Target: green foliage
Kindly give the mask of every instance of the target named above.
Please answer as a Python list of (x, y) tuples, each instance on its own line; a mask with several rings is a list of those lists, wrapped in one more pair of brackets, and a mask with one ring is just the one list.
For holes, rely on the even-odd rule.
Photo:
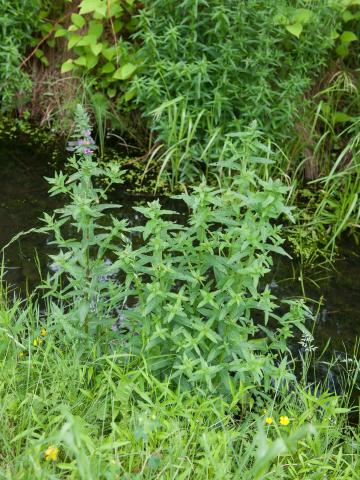
[[(115, 206), (103, 202), (106, 198), (106, 187), (94, 187), (93, 180), (104, 175), (109, 185), (120, 182), (121, 173), (113, 164), (102, 170), (92, 158), (92, 145), (87, 118), (79, 107), (75, 140), (71, 144), (76, 154), (68, 163), (76, 172), (69, 176), (58, 174), (49, 181), (51, 195), (63, 194), (68, 198), (65, 206), (55, 212), (55, 216), (45, 215), (44, 233), (53, 235), (59, 253), (52, 255), (53, 269), (44, 285), (52, 299), (58, 299), (63, 305), (52, 302), (53, 314), (59, 327), (73, 339), (78, 331), (92, 334), (109, 328), (118, 315), (118, 324), (128, 332), (124, 337), (122, 346), (134, 355), (144, 357), (150, 369), (160, 377), (169, 377), (183, 388), (199, 386), (206, 391), (233, 394), (241, 386), (248, 390), (264, 387), (268, 390), (283, 381), (289, 374), (286, 361), (287, 339), (292, 336), (293, 325), (305, 331), (302, 324), (306, 311), (303, 305), (289, 302), (289, 313), (282, 316), (277, 315), (275, 299), (268, 287), (260, 287), (260, 281), (272, 265), (271, 253), (285, 254), (281, 247), (280, 226), (273, 223), (283, 214), (290, 215), (290, 209), (285, 206), (283, 197), (287, 190), (279, 181), (261, 180), (256, 174), (251, 163), (261, 161), (260, 152), (266, 148), (258, 142), (259, 151), (249, 156), (247, 147), (254, 139), (253, 132), (234, 135), (227, 144), (231, 157), (224, 155), (218, 166), (226, 172), (221, 177), (221, 187), (216, 189), (203, 183), (181, 198), (189, 208), (189, 217), (185, 226), (165, 218), (176, 213), (162, 209), (158, 201), (135, 209), (146, 218), (145, 226), (128, 229), (125, 222), (112, 217), (110, 223), (104, 223), (104, 211)], [(131, 246), (130, 232), (142, 233), (144, 244), (137, 248)], [(74, 232), (70, 239), (65, 228), (68, 224)], [(238, 143), (244, 143), (243, 151), (235, 151)]]
[[(237, 397), (227, 402), (221, 397), (204, 398), (193, 391), (179, 393), (149, 374), (146, 364), (129, 363), (127, 368), (122, 367), (125, 354), (115, 351), (107, 338), (100, 338), (90, 347), (81, 340), (68, 343), (53, 329), (54, 323), (51, 311), (43, 306), (41, 312), (31, 300), (7, 302), (8, 292), (2, 290), (0, 297), (0, 397), (1, 439), (0, 477), (19, 480), (76, 480), (193, 479), (224, 480), (241, 477), (245, 480), (306, 480), (310, 479), (355, 480), (360, 468), (359, 457), (360, 433), (358, 424), (350, 426), (347, 418), (349, 407), (346, 397), (328, 393), (322, 388), (297, 387), (290, 390), (287, 385), (274, 396), (263, 397), (262, 402), (253, 406), (246, 402), (242, 405)], [(348, 384), (355, 382), (359, 361), (355, 358), (349, 358)], [(58, 450), (55, 460), (46, 460), (45, 453), (51, 445)], [(279, 419), (286, 414), (290, 425), (281, 425)], [(270, 426), (265, 423), (266, 416), (274, 420)]]
[(203, 183), (194, 189), (192, 194), (185, 194), (180, 197), (189, 208), (189, 218), (185, 227), (168, 220), (165, 216), (176, 212), (162, 211), (158, 202), (135, 208), (148, 219), (145, 226), (135, 228), (142, 233), (145, 245), (133, 254), (127, 272), (133, 286), (129, 294), (135, 306), (124, 313), (125, 325), (129, 325), (130, 334), (129, 343), (132, 352), (143, 355), (152, 371), (168, 375), (183, 388), (199, 385), (207, 391), (233, 393), (242, 385), (246, 389), (257, 391), (260, 385), (267, 389), (285, 379), (287, 374), (286, 360), (280, 362), (287, 350), (286, 341), (292, 334), (293, 325), (301, 329), (305, 314), (301, 304), (291, 303), (289, 313), (283, 316), (276, 314), (276, 300), (268, 287), (260, 288), (260, 281), (271, 266), (271, 252), (284, 253), (281, 247), (280, 227), (272, 224), (281, 214), (289, 213), (283, 202), (283, 194), (287, 191), (279, 182), (261, 181), (243, 159), (242, 165), (232, 165), (243, 172), (222, 188), (216, 189)]
[[(74, 54), (62, 64), (61, 73), (72, 71), (80, 74), (85, 73), (90, 75), (95, 88), (106, 92), (107, 96), (111, 98), (126, 90), (127, 81), (133, 76), (137, 69), (138, 65), (135, 46), (128, 41), (128, 37), (137, 27), (135, 0), (128, 0), (121, 2), (114, 0), (82, 0), (78, 6), (78, 13), (71, 14), (71, 23), (69, 27), (65, 28), (59, 25), (55, 33), (55, 38), (63, 37), (67, 38), (67, 47)], [(129, 100), (130, 96), (128, 91), (124, 99)]]
[[(330, 37), (330, 32), (335, 23), (335, 12), (327, 7), (327, 1), (312, 3), (300, 1), (294, 2), (271, 0), (252, 0), (247, 2), (219, 1), (212, 2), (211, 8), (204, 2), (157, 0), (148, 4), (146, 9), (141, 13), (139, 35), (143, 43), (141, 52), (144, 65), (141, 74), (135, 82), (139, 103), (148, 113), (165, 101), (174, 99), (181, 95), (187, 98), (188, 116), (194, 121), (202, 113), (201, 124), (203, 135), (211, 136), (214, 128), (219, 127), (226, 133), (257, 119), (261, 127), (279, 137), (289, 135), (304, 93), (310, 87), (313, 76), (324, 64), (333, 41)], [(168, 130), (166, 122), (154, 122), (161, 138), (168, 144)]]
[[(59, 252), (52, 256), (54, 273), (48, 276), (42, 288), (48, 290), (48, 294), (73, 307), (65, 314), (60, 311), (57, 305), (53, 303), (54, 313), (60, 325), (70, 335), (76, 335), (79, 328), (87, 332), (96, 330), (99, 323), (104, 327), (112, 326), (107, 323), (107, 313), (112, 307), (102, 300), (105, 292), (109, 292), (113, 283), (111, 278), (114, 268), (105, 262), (106, 255), (112, 251), (118, 251), (118, 247), (113, 242), (121, 239), (126, 222), (112, 218), (112, 225), (108, 226), (101, 223), (105, 211), (110, 208), (115, 209), (116, 205), (102, 203), (106, 198), (106, 191), (114, 184), (121, 183), (121, 172), (118, 165), (110, 164), (101, 169), (92, 157), (95, 147), (91, 135), (88, 118), (82, 108), (78, 106), (76, 118), (76, 127), (70, 147), (75, 153), (69, 160), (69, 167), (75, 171), (71, 176), (61, 172), (48, 180), (51, 186), (50, 195), (65, 195), (69, 202), (62, 208), (57, 210), (54, 215), (44, 214), (44, 226), (40, 231), (46, 234), (52, 233), (55, 237), (51, 244), (58, 246)], [(64, 224), (70, 225), (74, 233), (74, 238), (64, 238), (62, 228)], [(92, 180), (99, 177), (106, 177), (107, 187), (95, 187)], [(62, 282), (65, 276), (65, 286)]]
[(2, 111), (10, 109), (25, 102), (29, 94), (31, 87), (31, 82), (29, 76), (19, 68), (27, 47), (30, 44), (34, 30), (38, 28), (40, 22), (39, 17), (39, 13), (41, 4), (40, 0), (16, 0), (12, 1), (2, 0), (0, 2), (0, 105)]
[(340, 57), (344, 58), (349, 56), (353, 42), (358, 42), (358, 38), (357, 34), (360, 17), (360, 10), (359, 12), (360, 2), (357, 0), (344, 0), (340, 1), (334, 1), (330, 2), (331, 7), (336, 10), (341, 14), (341, 20), (337, 28), (332, 33), (332, 37), (337, 41), (336, 52)]

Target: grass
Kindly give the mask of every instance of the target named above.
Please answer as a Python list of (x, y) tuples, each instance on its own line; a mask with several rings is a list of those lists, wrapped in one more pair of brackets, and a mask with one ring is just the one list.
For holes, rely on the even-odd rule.
[[(149, 374), (144, 362), (126, 356), (106, 341), (69, 341), (55, 332), (51, 318), (31, 300), (9, 302), (4, 291), (0, 306), (1, 363), (0, 378), (1, 399), (0, 408), (1, 429), (0, 479), (36, 479), (227, 479), (232, 478), (257, 479), (357, 479), (360, 471), (360, 426), (348, 423), (349, 403), (346, 395), (339, 396), (315, 386), (309, 388), (306, 378), (294, 385), (286, 385), (271, 396), (253, 398), (241, 384), (236, 395), (227, 402), (215, 395), (210, 397), (200, 390), (178, 392)], [(45, 453), (51, 447), (55, 447), (55, 459), (47, 461)], [(280, 425), (280, 416), (288, 416), (289, 425)], [(355, 376), (360, 366), (355, 361), (352, 368)], [(265, 418), (272, 418), (272, 423), (268, 424)]]

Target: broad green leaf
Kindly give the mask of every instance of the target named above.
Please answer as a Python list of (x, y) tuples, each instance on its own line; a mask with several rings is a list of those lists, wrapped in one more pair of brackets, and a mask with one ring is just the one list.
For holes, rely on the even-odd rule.
[(107, 89), (107, 94), (109, 98), (113, 98), (116, 94), (116, 89), (112, 88), (108, 88), (110, 89)]
[(65, 73), (70, 71), (74, 69), (75, 67), (75, 66), (72, 59), (68, 59), (67, 61), (62, 64), (61, 69), (61, 73)]
[(109, 61), (111, 61), (114, 57), (116, 54), (115, 48), (114, 47), (111, 47), (107, 48), (103, 48), (102, 51), (102, 55)]
[(117, 19), (113, 21), (113, 25), (115, 33), (119, 33), (122, 29), (124, 25), (124, 23), (119, 19)]
[(90, 53), (86, 55), (86, 63), (87, 69), (91, 69), (97, 65), (98, 61), (98, 57)]
[(62, 28), (58, 28), (55, 33), (55, 38), (67, 36), (68, 32), (66, 29)]
[(80, 35), (76, 34), (71, 34), (71, 36), (69, 38), (68, 45), (68, 49), (72, 49), (74, 46), (78, 44), (78, 42), (83, 38)]
[(93, 36), (97, 39), (102, 35), (104, 27), (102, 22), (100, 22), (92, 20), (92, 21), (89, 22), (89, 25), (88, 34)]
[(130, 78), (136, 70), (137, 66), (131, 63), (126, 63), (116, 70), (116, 71), (113, 76), (113, 78), (121, 80), (126, 80)]
[(343, 14), (343, 18), (344, 22), (346, 22), (350, 21), (354, 19), (354, 15), (348, 10), (346, 10)]
[(340, 57), (344, 58), (349, 55), (349, 50), (348, 45), (350, 44), (346, 43), (342, 43), (336, 48), (336, 52)]
[(107, 73), (111, 73), (115, 71), (115, 65), (110, 62), (108, 62), (102, 67), (101, 72), (102, 73), (106, 74)]
[(77, 42), (77, 46), (89, 46), (93, 45), (97, 43), (97, 38), (93, 35), (89, 34), (84, 36)]
[(129, 90), (125, 93), (123, 97), (124, 97), (125, 101), (127, 102), (134, 98), (136, 94), (136, 90), (135, 89), (131, 89)]
[(290, 33), (298, 38), (299, 38), (303, 30), (303, 27), (301, 23), (293, 23), (295, 24), (288, 25), (285, 27)]
[(302, 8), (298, 9), (297, 9), (295, 14), (293, 17), (293, 22), (294, 24), (299, 23), (303, 25), (309, 22), (310, 18), (311, 18), (312, 14), (311, 10)]
[(90, 13), (96, 10), (97, 7), (102, 3), (101, 0), (82, 0), (80, 4), (80, 14), (85, 14)]
[(75, 64), (81, 66), (86, 66), (87, 64), (87, 60), (85, 56), (81, 56), (74, 60), (74, 62)]
[(353, 32), (349, 31), (345, 31), (341, 34), (340, 39), (342, 43), (348, 43), (359, 40), (358, 39), (358, 38)]
[(96, 44), (92, 44), (91, 43), (90, 48), (92, 52), (95, 56), (98, 56), (101, 51), (103, 46), (102, 43), (98, 43)]
[[(110, 6), (110, 16), (113, 17), (120, 17), (123, 13), (124, 11), (120, 4), (120, 2), (113, 2)], [(108, 15), (108, 10), (107, 13)]]
[(338, 111), (339, 112), (335, 112), (333, 116), (333, 121), (335, 124), (338, 123), (344, 123), (353, 121), (353, 119), (351, 116), (344, 112)]
[(85, 20), (83, 16), (75, 13), (74, 12), (71, 16), (71, 20), (72, 22), (76, 27), (81, 28), (85, 25)]

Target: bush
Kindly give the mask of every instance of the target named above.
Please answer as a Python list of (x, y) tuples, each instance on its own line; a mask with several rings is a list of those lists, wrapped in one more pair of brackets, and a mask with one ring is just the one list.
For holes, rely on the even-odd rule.
[[(246, 126), (254, 119), (258, 120), (261, 128), (275, 136), (283, 138), (291, 134), (298, 109), (302, 107), (304, 94), (311, 84), (313, 76), (325, 63), (330, 48), (333, 44), (331, 34), (336, 22), (337, 15), (326, 0), (316, 2), (280, 0), (254, 0), (239, 2), (218, 0), (211, 2), (211, 6), (206, 2), (159, 0), (148, 3), (141, 15), (139, 35), (143, 43), (141, 53), (143, 61), (143, 70), (136, 83), (139, 103), (147, 114), (164, 102), (182, 96), (186, 97), (187, 113), (194, 120), (202, 112), (201, 124), (204, 136), (210, 135), (218, 125), (225, 133)], [(154, 128), (158, 129), (161, 138), (167, 142), (168, 128), (166, 122), (155, 123)]]
[(31, 81), (28, 75), (19, 68), (27, 48), (31, 45), (32, 35), (34, 31), (40, 26), (39, 13), (41, 5), (41, 0), (15, 0), (10, 2), (6, 0), (0, 0), (0, 100), (1, 110), (12, 109), (15, 105), (23, 103), (31, 88)]
[[(257, 133), (252, 131), (228, 138), (227, 146), (233, 157), (220, 164), (224, 170), (220, 188), (209, 187), (205, 182), (180, 198), (189, 207), (189, 216), (185, 225), (166, 219), (177, 212), (162, 209), (158, 201), (134, 208), (145, 217), (145, 226), (130, 229), (126, 223), (115, 218), (104, 222), (104, 210), (114, 206), (104, 202), (107, 188), (99, 186), (99, 177), (105, 177), (109, 183), (120, 182), (121, 173), (117, 166), (109, 165), (106, 170), (100, 169), (92, 158), (94, 148), (86, 118), (79, 108), (77, 122), (78, 126), (72, 146), (75, 152), (68, 165), (76, 171), (70, 176), (60, 173), (50, 180), (52, 194), (65, 194), (68, 200), (64, 207), (56, 211), (54, 216), (46, 215), (43, 232), (52, 234), (59, 253), (52, 255), (53, 266), (45, 285), (52, 300), (53, 316), (60, 329), (64, 328), (70, 337), (103, 331), (109, 333), (111, 324), (118, 323), (125, 336), (117, 339), (117, 343), (136, 356), (145, 358), (150, 370), (160, 378), (168, 377), (183, 389), (199, 386), (207, 392), (221, 391), (224, 395), (234, 394), (241, 385), (248, 389), (273, 388), (290, 375), (286, 363), (287, 339), (292, 336), (292, 326), (305, 330), (302, 324), (306, 310), (302, 304), (289, 302), (289, 312), (282, 316), (276, 313), (277, 305), (269, 287), (260, 287), (260, 281), (272, 266), (272, 252), (283, 254), (280, 225), (275, 224), (281, 215), (290, 215), (290, 209), (284, 205), (284, 195), (288, 189), (278, 181), (262, 180), (255, 174), (251, 161), (261, 161), (261, 143), (257, 157), (247, 153)], [(142, 234), (144, 244), (137, 248), (131, 246), (130, 235), (134, 232)], [(234, 147), (242, 144), (244, 149), (234, 156)], [(62, 310), (54, 300), (61, 301)]]

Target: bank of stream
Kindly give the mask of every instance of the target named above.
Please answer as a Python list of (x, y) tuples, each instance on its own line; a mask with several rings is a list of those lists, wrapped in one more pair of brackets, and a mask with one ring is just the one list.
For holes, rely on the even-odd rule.
[[(274, 267), (267, 279), (278, 298), (302, 297), (304, 290), (310, 306), (318, 313), (314, 332), (315, 344), (321, 348), (330, 340), (329, 350), (340, 355), (346, 351), (351, 354), (356, 341), (356, 337), (360, 337), (360, 259), (354, 246), (346, 243), (342, 249), (342, 253), (331, 270), (315, 270), (305, 273), (301, 283), (298, 262), (284, 257), (274, 259)], [(44, 176), (51, 176), (55, 168), (61, 168), (61, 162), (57, 166), (45, 150), (15, 139), (0, 141), (0, 163), (3, 181), (0, 193), (0, 246), (4, 246), (18, 233), (39, 225), (39, 219), (44, 211), (50, 211), (57, 206), (58, 199), (49, 197), (47, 193), (48, 186)], [(7, 282), (12, 286), (21, 290), (23, 294), (32, 289), (39, 281), (39, 269), (34, 259), (38, 258), (43, 272), (50, 267), (47, 255), (50, 251), (47, 238), (38, 234), (31, 233), (21, 237), (6, 248), (4, 259)], [(118, 215), (126, 217), (131, 225), (141, 223), (142, 219), (131, 207), (149, 200), (148, 196), (132, 194), (120, 188), (113, 195), (113, 200), (123, 206)], [(165, 199), (166, 206), (185, 215), (180, 204), (170, 199)], [(319, 307), (320, 298), (322, 302)]]

